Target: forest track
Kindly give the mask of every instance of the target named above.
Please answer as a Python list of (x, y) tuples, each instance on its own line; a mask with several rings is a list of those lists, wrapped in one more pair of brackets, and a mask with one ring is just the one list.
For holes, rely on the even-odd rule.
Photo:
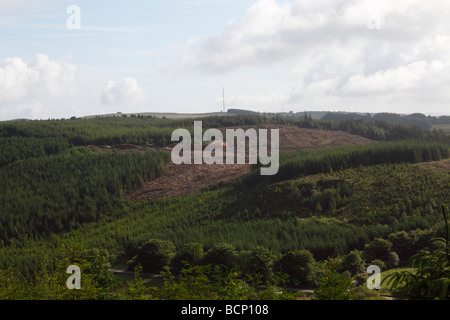
[[(228, 183), (251, 172), (251, 165), (247, 164), (218, 164), (210, 165), (206, 164), (196, 165), (175, 165), (170, 163), (165, 173), (156, 179), (151, 181), (146, 182), (140, 187), (127, 193), (124, 197), (129, 201), (152, 200), (152, 199), (183, 196), (194, 193), (221, 183)], [(279, 129), (279, 134), (280, 152), (301, 149), (327, 149), (341, 146), (360, 145), (375, 143), (375, 141), (356, 135), (341, 131), (332, 131), (300, 128), (291, 126), (279, 126), (269, 125), (260, 128), (268, 129), (269, 133), (271, 129)], [(250, 127), (241, 127), (245, 130)], [(267, 142), (270, 144), (270, 135)], [(227, 128), (222, 128), (223, 133)], [(251, 128), (259, 129), (256, 126)]]

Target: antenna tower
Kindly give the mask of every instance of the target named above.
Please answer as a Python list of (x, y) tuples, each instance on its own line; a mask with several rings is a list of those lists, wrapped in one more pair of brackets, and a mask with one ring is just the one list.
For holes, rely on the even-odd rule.
[(225, 95), (224, 86), (223, 88), (223, 112), (226, 112), (225, 101)]

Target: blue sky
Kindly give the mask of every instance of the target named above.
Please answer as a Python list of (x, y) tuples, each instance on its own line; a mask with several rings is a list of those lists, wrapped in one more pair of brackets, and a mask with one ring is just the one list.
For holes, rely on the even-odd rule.
[[(317, 110), (443, 114), (449, 114), (450, 55), (449, 1), (401, 0), (397, 1), (339, 0), (305, 0), (301, 1), (251, 0), (106, 1), (62, 0), (0, 0), (0, 120), (23, 118), (45, 119), (117, 112), (175, 112), (196, 113), (220, 111), (222, 106), (222, 88), (225, 87), (227, 108), (247, 108), (256, 111), (292, 111)], [(80, 29), (68, 29), (65, 22), (71, 17), (66, 8), (75, 4), (80, 10)]]

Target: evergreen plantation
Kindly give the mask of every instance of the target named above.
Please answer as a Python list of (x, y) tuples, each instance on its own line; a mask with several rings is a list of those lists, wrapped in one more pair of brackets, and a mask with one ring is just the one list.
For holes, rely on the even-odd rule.
[[(276, 176), (260, 176), (257, 164), (253, 173), (226, 185), (213, 186), (198, 193), (181, 197), (132, 202), (124, 200), (124, 194), (163, 174), (170, 160), (170, 153), (161, 148), (172, 144), (171, 133), (178, 128), (193, 130), (194, 119), (159, 119), (151, 117), (115, 117), (63, 120), (0, 122), (0, 298), (44, 298), (35, 292), (43, 273), (50, 284), (64, 280), (59, 273), (66, 258), (59, 248), (74, 245), (73, 231), (89, 252), (89, 258), (80, 258), (93, 278), (89, 288), (95, 288), (79, 298), (106, 299), (116, 297), (127, 299), (143, 297), (139, 295), (121, 295), (104, 282), (110, 278), (104, 271), (107, 264), (144, 272), (159, 273), (169, 266), (168, 280), (173, 273), (183, 279), (184, 272), (198, 272), (208, 280), (217, 283), (217, 273), (227, 275), (228, 270), (234, 269), (264, 284), (281, 283), (303, 287), (317, 288), (326, 273), (330, 256), (341, 259), (338, 271), (356, 277), (365, 272), (364, 267), (374, 263), (385, 269), (407, 265), (408, 259), (421, 250), (433, 250), (441, 247), (427, 244), (434, 237), (445, 237), (445, 231), (442, 215), (442, 206), (447, 206), (450, 192), (450, 171), (437, 167), (422, 164), (450, 158), (450, 136), (439, 130), (426, 130), (380, 120), (369, 122), (355, 120), (331, 121), (255, 116), (227, 116), (202, 118), (204, 129), (243, 126), (285, 125), (328, 130), (342, 130), (378, 141), (370, 145), (342, 147), (325, 150), (299, 150), (280, 154), (280, 170)], [(101, 152), (88, 146), (114, 145), (133, 144), (146, 148), (135, 152)], [(168, 291), (145, 292), (158, 298), (168, 298)], [(52, 292), (61, 298), (70, 298), (56, 286)], [(11, 282), (18, 291), (17, 296), (11, 296)], [(189, 261), (191, 269), (183, 269), (183, 261)], [(194, 298), (194, 293), (187, 291), (185, 298)], [(249, 298), (251, 293), (247, 292), (239, 297)], [(229, 291), (221, 297), (233, 297)], [(238, 278), (251, 283), (248, 278)]]

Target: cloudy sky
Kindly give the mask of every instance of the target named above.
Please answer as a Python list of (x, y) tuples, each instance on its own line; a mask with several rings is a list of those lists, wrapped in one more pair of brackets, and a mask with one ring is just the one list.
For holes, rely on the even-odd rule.
[(131, 0), (127, 1), (111, 0), (0, 0), (0, 120), (23, 118), (42, 119), (122, 112), (174, 112), (191, 113), (216, 112), (222, 110), (222, 90), (224, 86), (226, 108), (242, 108), (264, 112), (316, 110), (407, 113), (420, 112), (433, 115), (450, 114), (450, 1), (444, 0), (277, 0)]

